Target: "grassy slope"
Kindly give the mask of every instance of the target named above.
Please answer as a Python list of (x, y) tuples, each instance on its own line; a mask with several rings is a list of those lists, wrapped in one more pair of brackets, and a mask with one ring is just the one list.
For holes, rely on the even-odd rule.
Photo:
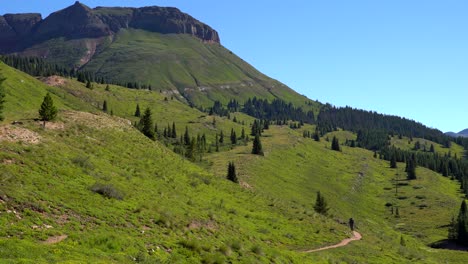
[[(400, 187), (399, 196), (395, 197), (392, 181), (397, 173), (400, 179), (404, 178), (404, 164), (400, 164), (397, 170), (390, 169), (387, 162), (373, 158), (372, 152), (356, 148), (343, 147), (343, 152), (330, 151), (330, 143), (323, 140), (319, 142), (302, 138), (302, 133), (283, 127), (272, 126), (270, 130), (266, 132), (262, 142), (267, 156), (253, 158), (248, 154), (249, 148), (238, 148), (227, 153), (215, 154), (211, 157), (214, 165), (212, 171), (217, 175), (222, 174), (223, 164), (233, 159), (239, 167), (242, 181), (246, 181), (256, 192), (275, 201), (275, 206), (287, 208), (299, 215), (313, 215), (313, 205), (315, 201), (315, 192), (320, 190), (330, 203), (332, 218), (345, 223), (349, 217), (354, 217), (359, 231), (364, 235), (364, 240), (343, 248), (332, 251), (320, 252), (310, 256), (310, 262), (318, 257), (335, 261), (366, 263), (395, 263), (412, 262), (439, 263), (447, 260), (451, 263), (462, 263), (468, 255), (457, 252), (429, 249), (424, 245), (446, 238), (447, 232), (446, 225), (458, 207), (461, 197), (456, 183), (424, 168), (417, 168), (418, 179)], [(385, 206), (387, 202), (400, 206), (400, 218), (395, 218)], [(318, 247), (321, 243), (317, 242), (308, 245), (298, 243), (299, 248)], [(401, 233), (407, 241), (407, 247), (399, 247)], [(315, 230), (321, 234), (331, 231), (316, 225)], [(335, 132), (344, 137), (350, 135), (340, 132)]]
[(418, 141), (421, 146), (421, 151), (423, 151), (424, 146), (428, 152), (433, 144), (435, 152), (445, 154), (451, 153), (451, 155), (457, 155), (457, 157), (462, 157), (465, 155), (465, 151), (462, 146), (452, 142), (452, 143), (449, 149), (440, 144), (433, 142), (429, 140), (418, 138), (413, 138), (413, 141), (406, 137), (399, 138), (395, 136), (391, 138), (391, 144), (397, 148), (405, 150), (409, 150), (413, 149), (416, 142)]
[[(425, 169), (418, 169), (419, 179), (400, 189), (403, 200), (399, 200), (401, 219), (392, 218), (384, 203), (396, 203), (391, 182), (396, 173), (403, 175), (402, 164), (397, 171), (389, 169), (387, 163), (373, 158), (369, 151), (344, 147), (342, 154), (329, 150), (329, 143), (324, 140), (320, 142), (302, 138), (302, 133), (285, 127), (272, 126), (262, 139), (266, 157), (249, 155), (251, 146), (239, 146), (230, 151), (211, 154), (206, 170), (183, 160), (158, 143), (149, 141), (118, 118), (103, 114), (93, 115), (62, 111), (58, 117), (65, 126), (65, 130), (43, 130), (27, 119), (33, 118), (46, 89), (54, 93), (57, 104), (69, 109), (99, 112), (93, 105), (106, 99), (115, 114), (131, 118), (137, 99), (142, 107), (150, 105), (159, 120), (174, 120), (181, 125), (187, 122), (194, 131), (214, 131), (210, 124), (211, 117), (205, 117), (206, 122), (189, 123), (201, 113), (174, 100), (165, 102), (161, 94), (111, 87), (110, 93), (99, 87), (91, 91), (71, 80), (67, 86), (73, 86), (74, 96), (68, 88), (51, 88), (2, 65), (1, 72), (7, 76), (7, 119), (26, 119), (25, 127), (42, 135), (42, 143), (35, 145), (2, 142), (0, 154), (1, 180), (1, 201), (0, 257), (4, 259), (24, 260), (32, 262), (50, 262), (62, 260), (116, 261), (125, 263), (133, 257), (171, 261), (210, 261), (308, 263), (364, 262), (379, 263), (412, 262), (439, 263), (447, 259), (451, 263), (463, 263), (466, 253), (428, 249), (423, 245), (444, 238), (447, 230), (437, 227), (447, 224), (460, 200), (457, 184)], [(297, 251), (337, 242), (349, 234), (345, 226), (335, 220), (345, 221), (352, 215), (365, 239), (340, 249), (303, 255)], [(96, 183), (111, 184), (126, 195), (122, 201), (104, 198), (89, 189)], [(325, 218), (312, 212), (317, 189), (323, 192), (331, 207), (332, 218)], [(244, 188), (232, 184), (224, 179), (227, 161), (235, 161)], [(68, 234), (66, 241), (53, 245), (41, 244), (49, 236)], [(225, 130), (241, 126), (225, 119), (216, 123)], [(408, 246), (399, 248), (400, 232), (404, 234)], [(340, 130), (337, 137), (353, 137)], [(21, 219), (5, 211), (15, 209)], [(240, 116), (240, 120), (252, 121), (247, 116)], [(48, 230), (43, 224), (54, 226)]]
[[(226, 103), (232, 98), (236, 98), (243, 103), (247, 98), (256, 97), (270, 99), (277, 97), (300, 106), (305, 106), (305, 102), (310, 100), (294, 91), (283, 84), (264, 75), (221, 45), (203, 43), (199, 39), (183, 34), (161, 34), (139, 30), (129, 29), (120, 31), (111, 42), (107, 39), (94, 40), (90, 39), (72, 40), (56, 39), (48, 41), (31, 48), (22, 53), (29, 55), (42, 54), (44, 50), (51, 49), (50, 60), (63, 64), (76, 64), (86, 53), (86, 47), (97, 43), (96, 55), (85, 65), (83, 69), (94, 71), (102, 76), (106, 76), (114, 80), (136, 81), (142, 84), (150, 84), (156, 89), (175, 91), (182, 94), (196, 105), (210, 107), (215, 99)], [(313, 102), (315, 111), (319, 106), (318, 102)]]

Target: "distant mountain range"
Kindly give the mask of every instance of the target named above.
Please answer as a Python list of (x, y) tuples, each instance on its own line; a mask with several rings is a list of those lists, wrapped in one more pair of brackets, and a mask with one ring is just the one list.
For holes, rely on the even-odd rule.
[(457, 133), (453, 132), (447, 132), (444, 134), (454, 137), (468, 137), (468, 129), (465, 129)]

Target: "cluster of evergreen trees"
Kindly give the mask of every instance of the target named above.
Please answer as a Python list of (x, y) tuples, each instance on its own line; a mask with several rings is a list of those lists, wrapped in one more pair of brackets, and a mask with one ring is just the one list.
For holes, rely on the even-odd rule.
[(436, 142), (445, 146), (450, 146), (450, 143), (453, 139), (444, 134), (439, 130), (426, 127), (420, 123), (400, 117), (380, 114), (375, 112), (356, 109), (349, 107), (337, 108), (327, 104), (321, 110), (317, 118), (317, 124), (318, 128), (322, 134), (336, 130), (339, 128), (358, 133), (358, 141), (361, 146), (370, 149), (377, 150), (384, 146), (387, 141), (388, 134), (394, 134), (403, 136), (424, 138)]
[(280, 121), (286, 124), (288, 120), (292, 120), (299, 121), (299, 124), (296, 123), (297, 129), (305, 123), (309, 123), (311, 124), (315, 122), (313, 111), (309, 111), (305, 112), (302, 108), (293, 106), (292, 103), (287, 103), (280, 99), (274, 99), (271, 103), (266, 99), (259, 99), (255, 97), (252, 99), (248, 99), (242, 107), (237, 100), (231, 99), (225, 108), (220, 101), (215, 101), (213, 105), (209, 110), (210, 115), (216, 114), (220, 116), (227, 116), (233, 112), (243, 112), (258, 119)]
[(463, 200), (460, 207), (459, 213), (457, 219), (453, 218), (450, 225), (449, 230), (448, 238), (451, 240), (455, 241), (460, 244), (464, 245), (468, 245), (468, 210), (467, 205), (465, 199), (463, 199)]

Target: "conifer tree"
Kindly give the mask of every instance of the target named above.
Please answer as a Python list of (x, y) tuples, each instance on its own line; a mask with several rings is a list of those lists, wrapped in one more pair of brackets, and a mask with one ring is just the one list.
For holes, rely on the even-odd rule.
[(260, 138), (258, 133), (257, 136), (256, 134), (253, 142), (252, 153), (252, 154), (259, 155), (264, 155)]
[(134, 116), (136, 117), (140, 117), (141, 115), (139, 104), (137, 104)]
[(241, 139), (244, 140), (245, 138), (245, 130), (246, 129), (242, 128), (241, 135)]
[(108, 85), (107, 83), (105, 90), (106, 91), (110, 91), (109, 83)]
[(187, 125), (185, 130), (184, 137), (184, 143), (185, 145), (189, 145), (190, 143), (190, 138), (189, 133)]
[(432, 143), (430, 147), (430, 152), (433, 153), (435, 152), (434, 146)]
[(336, 151), (340, 151), (340, 148), (339, 141), (336, 137), (335, 135), (332, 140), (331, 147), (331, 149)]
[(232, 145), (236, 145), (237, 143), (237, 137), (236, 133), (232, 127), (231, 132), (230, 138), (231, 142)]
[(329, 208), (325, 199), (321, 194), (319, 190), (317, 193), (316, 200), (316, 202), (314, 206), (314, 210), (318, 213), (319, 213), (323, 215), (327, 215)]
[(3, 121), (4, 119), (3, 112), (5, 100), (6, 94), (4, 87), (3, 88), (2, 84), (5, 80), (5, 78), (1, 78), (0, 76), (0, 121)]
[(227, 179), (235, 183), (238, 183), (238, 178), (237, 178), (235, 166), (233, 162), (229, 162), (228, 167)]
[(93, 87), (90, 81), (88, 80), (86, 84), (86, 88), (90, 89), (94, 88)]
[(318, 142), (320, 141), (320, 138), (319, 133), (320, 132), (316, 131), (315, 132), (313, 135), (314, 140)]
[(407, 160), (407, 165), (406, 169), (407, 175), (408, 180), (412, 180), (416, 179), (416, 160), (414, 152)]
[(173, 122), (172, 127), (171, 133), (171, 137), (176, 139), (177, 137), (175, 122)]
[(43, 101), (39, 110), (39, 114), (41, 118), (42, 121), (49, 121), (55, 119), (56, 116), (58, 111), (57, 112), (57, 108), (54, 105), (53, 100), (49, 93), (47, 93)]
[(224, 143), (224, 134), (222, 130), (221, 130), (219, 138), (219, 143), (222, 143), (220, 144)]
[(142, 133), (149, 138), (154, 139), (154, 129), (153, 125), (151, 109), (148, 106), (140, 120), (139, 126)]
[(102, 110), (104, 111), (102, 112), (107, 112), (108, 110), (107, 102), (108, 101), (104, 100)]
[(390, 167), (393, 168), (397, 168), (397, 164), (396, 155), (397, 154), (393, 153), (391, 155), (390, 163)]
[(464, 245), (468, 245), (468, 210), (465, 199), (463, 199), (459, 212), (457, 219), (456, 230), (457, 238), (457, 242)]

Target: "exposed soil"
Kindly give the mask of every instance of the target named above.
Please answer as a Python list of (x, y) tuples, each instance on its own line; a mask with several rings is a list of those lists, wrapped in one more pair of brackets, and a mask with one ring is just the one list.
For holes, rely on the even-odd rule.
[(334, 248), (341, 247), (348, 245), (351, 241), (361, 240), (362, 238), (361, 234), (355, 231), (353, 231), (353, 237), (342, 240), (340, 243), (334, 245), (308, 250), (303, 252), (308, 253), (315, 252), (319, 251), (326, 250)]
[(40, 78), (41, 81), (46, 84), (50, 86), (60, 86), (64, 85), (66, 80), (64, 77), (53, 75), (54, 76), (44, 77)]
[(0, 141), (21, 142), (32, 144), (38, 144), (40, 141), (40, 135), (35, 132), (24, 128), (8, 125), (4, 126), (0, 126)]
[(57, 236), (49, 237), (45, 242), (44, 240), (43, 244), (51, 245), (49, 244), (55, 244), (60, 242), (64, 240), (69, 236), (65, 235), (62, 235), (61, 236)]

